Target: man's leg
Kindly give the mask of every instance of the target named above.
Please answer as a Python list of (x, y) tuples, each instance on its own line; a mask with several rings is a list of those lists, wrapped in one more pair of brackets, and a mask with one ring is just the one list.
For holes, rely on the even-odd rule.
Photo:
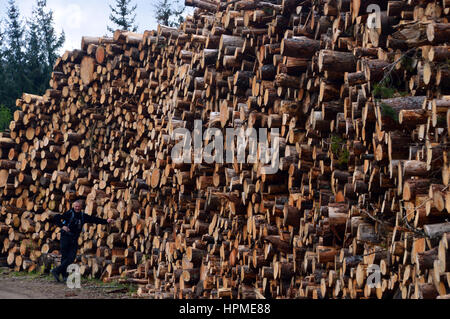
[(75, 260), (78, 247), (77, 242), (75, 241), (71, 241), (70, 244), (68, 251), (68, 255), (66, 259), (66, 261), (64, 265), (64, 268), (61, 269), (61, 272), (64, 282), (66, 282), (68, 275), (67, 270), (68, 266), (72, 264)]
[(62, 235), (61, 238), (60, 253), (61, 251), (61, 262), (59, 266), (54, 269), (55, 274), (58, 276), (61, 274), (64, 276), (65, 273), (67, 268), (72, 262), (71, 258), (72, 246), (73, 246), (71, 238), (65, 235)]
[(62, 272), (64, 266), (67, 262), (68, 257), (70, 252), (69, 248), (70, 248), (69, 242), (67, 237), (63, 234), (61, 235), (60, 244), (61, 262), (59, 266), (54, 268), (52, 271), (52, 273), (56, 280), (59, 281), (59, 276)]

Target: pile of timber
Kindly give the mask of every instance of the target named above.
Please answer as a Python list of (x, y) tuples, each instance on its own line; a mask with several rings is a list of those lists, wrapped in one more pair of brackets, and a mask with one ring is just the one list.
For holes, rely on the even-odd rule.
[[(118, 220), (112, 225), (87, 225), (78, 242), (82, 275), (139, 283), (138, 295), (158, 298), (448, 298), (450, 291), (450, 203), (448, 145), (450, 126), (450, 46), (449, 1), (405, 0), (397, 1), (359, 0), (295, 0), (237, 1), (185, 0), (186, 4), (197, 8), (178, 28), (163, 27), (140, 34), (117, 30), (112, 38), (83, 37), (80, 50), (68, 51), (56, 61), (49, 87), (44, 96), (25, 94), (17, 102), (18, 109), (7, 131), (0, 137), (0, 236), (2, 260), (19, 271), (48, 270), (57, 262), (60, 230), (50, 222), (52, 217), (67, 210), (74, 199), (85, 200), (87, 214)], [(279, 129), (279, 171), (268, 175), (264, 169), (262, 148), (258, 146), (257, 163), (179, 163), (170, 157), (177, 140), (173, 134), (177, 128), (194, 129), (194, 120), (202, 120), (202, 129), (213, 128), (223, 132), (228, 128)], [(204, 139), (202, 148), (211, 142)]]

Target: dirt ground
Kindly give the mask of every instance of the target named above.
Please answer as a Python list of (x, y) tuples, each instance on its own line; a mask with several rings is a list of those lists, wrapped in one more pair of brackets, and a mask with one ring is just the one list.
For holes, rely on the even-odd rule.
[(133, 288), (129, 286), (122, 285), (115, 283), (104, 283), (97, 281), (81, 279), (81, 288), (75, 289), (69, 289), (65, 283), (57, 283), (50, 275), (27, 274), (11, 272), (8, 268), (0, 268), (0, 299), (125, 299), (132, 298), (131, 295)]

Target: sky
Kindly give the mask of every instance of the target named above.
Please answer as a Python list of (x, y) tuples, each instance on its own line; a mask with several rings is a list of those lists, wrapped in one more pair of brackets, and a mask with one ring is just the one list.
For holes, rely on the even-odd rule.
[[(62, 52), (80, 48), (82, 36), (102, 36), (107, 34), (107, 25), (114, 26), (109, 20), (110, 9), (108, 4), (114, 4), (115, 0), (47, 0), (47, 7), (53, 11), (55, 27), (59, 32), (64, 29), (66, 40)], [(136, 17), (135, 23), (138, 23), (138, 32), (142, 33), (146, 30), (156, 30), (157, 24), (154, 14), (154, 4), (157, 0), (132, 0), (131, 4), (137, 4)], [(16, 0), (23, 21), (30, 16), (36, 0)], [(0, 0), (0, 19), (6, 19), (8, 0)], [(193, 12), (192, 8), (186, 8), (185, 12), (188, 14)]]

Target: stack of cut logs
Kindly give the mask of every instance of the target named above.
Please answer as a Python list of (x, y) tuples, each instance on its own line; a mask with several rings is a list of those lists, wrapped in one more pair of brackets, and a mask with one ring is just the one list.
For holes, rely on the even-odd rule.
[[(450, 130), (450, 47), (449, 0), (304, 0), (229, 1), (205, 0), (185, 0), (186, 4), (197, 8), (177, 29), (158, 25), (158, 30), (139, 34), (117, 30), (112, 38), (83, 37), (80, 49), (67, 52), (56, 61), (49, 88), (43, 96), (24, 94), (17, 102), (18, 109), (7, 131), (0, 137), (0, 223), (1, 261), (19, 271), (48, 270), (57, 262), (60, 229), (51, 223), (52, 217), (67, 210), (74, 199), (84, 199), (87, 214), (117, 219), (114, 225), (86, 225), (79, 241), (79, 259), (82, 275), (139, 284), (137, 295), (158, 298), (450, 298), (450, 169), (448, 137)], [(194, 120), (202, 120), (202, 132), (209, 128), (226, 135), (226, 128), (279, 129), (279, 139), (269, 137), (267, 147), (279, 146), (279, 171), (270, 175), (262, 162), (270, 151), (258, 143), (257, 161), (242, 163), (236, 160), (225, 164), (193, 161), (180, 163), (171, 154), (180, 139), (176, 129), (195, 130)], [(212, 135), (201, 142), (204, 149), (212, 143)], [(246, 156), (251, 154), (247, 143)]]

